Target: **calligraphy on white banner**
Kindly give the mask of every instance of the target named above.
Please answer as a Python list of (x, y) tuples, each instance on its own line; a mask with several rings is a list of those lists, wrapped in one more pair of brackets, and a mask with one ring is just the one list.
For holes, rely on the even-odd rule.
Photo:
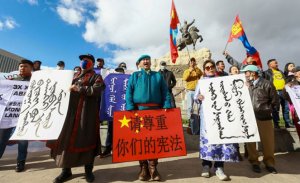
[(1, 73), (0, 71), (0, 80), (5, 79), (11, 79), (17, 77), (19, 73), (19, 71), (13, 71), (9, 73)]
[(61, 131), (67, 114), (69, 101), (70, 93), (69, 89), (71, 85), (73, 76), (73, 71), (51, 70), (41, 70), (43, 71), (34, 72), (31, 78), (28, 89), (24, 98), (17, 126), (11, 140), (46, 140), (57, 139)]
[(242, 142), (255, 142), (260, 141), (258, 130), (252, 105), (248, 89), (245, 82), (245, 76), (242, 74), (232, 76), (212, 78), (210, 79), (204, 79), (199, 82), (200, 86), (200, 93), (204, 96), (204, 100), (202, 102), (204, 114), (204, 120), (206, 127), (209, 144), (241, 143)]
[(287, 92), (288, 92), (289, 95), (294, 106), (295, 110), (296, 111), (298, 116), (300, 116), (300, 85), (297, 85), (290, 87), (286, 85), (285, 87)]
[(3, 80), (0, 80), (0, 128), (3, 129), (14, 127), (16, 126), (19, 116), (19, 114), (21, 110), (22, 101), (28, 87), (29, 82), (27, 81), (4, 80)]

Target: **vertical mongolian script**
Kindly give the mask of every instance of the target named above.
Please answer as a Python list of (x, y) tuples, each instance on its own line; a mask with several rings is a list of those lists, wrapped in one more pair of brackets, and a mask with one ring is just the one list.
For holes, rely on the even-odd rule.
[(234, 80), (233, 80), (231, 85), (232, 87), (232, 92), (236, 98), (236, 100), (235, 102), (237, 103), (240, 115), (240, 119), (243, 131), (244, 137), (248, 139), (254, 136), (254, 134), (249, 134), (249, 125), (246, 119), (245, 118), (245, 100), (243, 97), (243, 93), (242, 89), (244, 85), (244, 81), (241, 79), (236, 79)]
[(210, 98), (212, 102), (211, 109), (212, 107), (214, 118), (213, 116), (214, 124), (217, 124), (218, 128), (218, 130), (219, 138), (221, 139), (225, 138), (223, 136), (224, 131), (223, 133), (224, 127), (222, 127), (220, 119), (221, 111), (222, 107), (218, 107), (218, 105), (217, 101), (218, 97), (216, 93), (216, 90), (213, 85), (213, 82), (210, 82), (209, 87)]
[(23, 136), (26, 134), (28, 126), (31, 124), (35, 129), (35, 136), (39, 138), (41, 129), (48, 129), (52, 127), (53, 122), (52, 118), (56, 115), (60, 115), (60, 116), (64, 115), (61, 109), (62, 102), (66, 95), (66, 91), (57, 88), (57, 81), (52, 80), (49, 78), (45, 78), (47, 79), (42, 79), (32, 80), (29, 88), (28, 93), (24, 100), (22, 109), (21, 114), (24, 114), (22, 118), (21, 117), (22, 122), (18, 129), (18, 136)]

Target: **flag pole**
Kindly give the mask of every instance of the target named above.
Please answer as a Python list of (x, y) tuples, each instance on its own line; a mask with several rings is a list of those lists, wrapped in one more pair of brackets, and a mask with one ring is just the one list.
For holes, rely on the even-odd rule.
[(226, 50), (228, 45), (228, 42), (227, 42), (223, 51), (223, 54)]

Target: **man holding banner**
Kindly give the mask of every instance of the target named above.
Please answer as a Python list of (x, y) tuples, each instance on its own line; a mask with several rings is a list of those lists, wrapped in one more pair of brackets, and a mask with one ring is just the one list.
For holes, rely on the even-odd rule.
[(95, 178), (92, 172), (94, 161), (94, 157), (98, 155), (99, 148), (100, 144), (99, 135), (99, 101), (101, 93), (105, 86), (101, 76), (96, 74), (93, 68), (95, 61), (93, 55), (87, 54), (85, 55), (80, 55), (79, 57), (81, 61), (80, 64), (82, 71), (81, 73), (76, 73), (70, 88), (71, 93), (70, 98), (67, 116), (63, 128), (59, 137), (56, 141), (48, 141), (47, 146), (51, 148), (51, 155), (55, 160), (57, 166), (62, 168), (62, 171), (60, 175), (54, 179), (54, 183), (63, 182), (71, 178), (72, 175), (71, 168), (84, 165), (85, 169), (85, 178), (87, 182), (93, 182)]
[[(126, 110), (141, 110), (166, 108), (171, 108), (171, 98), (169, 93), (168, 88), (163, 78), (160, 73), (156, 72), (150, 70), (151, 64), (151, 57), (148, 55), (142, 55), (138, 60), (139, 64), (142, 68), (141, 71), (134, 72), (131, 76), (129, 80), (127, 89), (126, 94)], [(149, 160), (139, 160), (141, 170), (139, 174), (139, 180), (144, 181), (150, 180), (155, 181), (159, 181), (161, 178), (157, 170), (158, 159), (153, 159)]]
[[(263, 154), (264, 156), (263, 161), (265, 165), (267, 170), (271, 173), (276, 174), (277, 172), (274, 167), (275, 163), (274, 154), (274, 146), (275, 148), (274, 139), (274, 129), (272, 123), (272, 110), (279, 105), (279, 100), (275, 88), (272, 83), (259, 76), (260, 69), (256, 66), (252, 65), (247, 65), (244, 69), (240, 71), (245, 73), (246, 78), (249, 83), (249, 90), (256, 119), (263, 149)], [(252, 165), (252, 170), (257, 173), (261, 173), (261, 169), (259, 165), (259, 159), (258, 161), (259, 156), (258, 152), (256, 148), (256, 142), (247, 143), (247, 148), (249, 156), (248, 160)]]
[[(20, 172), (24, 171), (25, 167), (25, 163), (27, 155), (28, 141), (26, 140), (19, 140), (18, 143), (18, 150), (17, 165), (15, 170), (16, 172)], [(10, 79), (12, 80), (25, 81), (29, 81), (31, 77), (31, 73), (33, 69), (33, 64), (31, 61), (24, 59), (19, 62), (19, 73), (18, 77)], [(15, 128), (16, 127), (12, 127), (8, 128), (0, 129), (0, 158), (1, 158), (5, 150), (7, 144), (11, 135)]]

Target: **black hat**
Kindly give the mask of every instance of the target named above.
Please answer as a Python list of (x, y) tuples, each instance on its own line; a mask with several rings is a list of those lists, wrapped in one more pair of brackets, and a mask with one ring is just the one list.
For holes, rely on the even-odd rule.
[(29, 64), (32, 68), (33, 66), (33, 62), (29, 60), (25, 59), (23, 59), (19, 62), (19, 66), (21, 64)]
[(123, 67), (118, 67), (114, 70), (117, 72), (124, 73), (125, 72)]
[(38, 63), (41, 65), (43, 63), (41, 61), (37, 60), (33, 62), (33, 64)]
[(121, 62), (118, 67), (126, 66), (124, 67), (126, 68), (127, 67), (125, 62)]
[(65, 65), (64, 61), (60, 61), (56, 64), (59, 66), (65, 66)]
[(97, 62), (103, 62), (104, 64), (104, 59), (102, 58), (97, 58)]
[(161, 61), (160, 64), (161, 65), (166, 65), (166, 62), (165, 61)]
[(84, 58), (88, 58), (92, 60), (93, 63), (95, 63), (95, 59), (93, 55), (89, 54), (83, 54), (85, 55), (80, 55), (79, 58), (81, 60)]

